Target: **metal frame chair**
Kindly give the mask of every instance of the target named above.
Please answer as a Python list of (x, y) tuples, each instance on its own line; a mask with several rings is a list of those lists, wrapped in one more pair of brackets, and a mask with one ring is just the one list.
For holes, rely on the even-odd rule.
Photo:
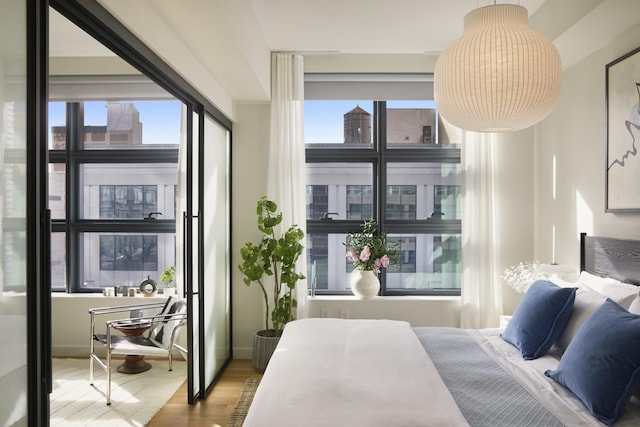
[[(186, 359), (187, 350), (176, 343), (177, 339), (182, 328), (187, 323), (186, 300), (171, 296), (164, 302), (95, 308), (89, 310), (91, 320), (90, 333), (90, 358), (89, 375), (90, 385), (94, 385), (94, 361), (106, 372), (106, 395), (107, 405), (111, 405), (111, 363), (112, 355), (126, 355), (167, 356), (169, 363), (169, 371), (172, 371), (172, 349), (178, 349)], [(96, 334), (95, 330), (96, 322), (96, 316), (142, 310), (155, 310), (159, 310), (156, 314), (139, 317), (131, 317), (106, 321), (106, 334)], [(112, 333), (112, 329), (125, 323), (129, 325), (150, 326), (148, 332), (143, 336), (126, 336)], [(102, 344), (98, 348), (106, 348), (106, 362), (102, 360), (96, 353), (96, 343)], [(170, 329), (169, 337), (163, 333)]]

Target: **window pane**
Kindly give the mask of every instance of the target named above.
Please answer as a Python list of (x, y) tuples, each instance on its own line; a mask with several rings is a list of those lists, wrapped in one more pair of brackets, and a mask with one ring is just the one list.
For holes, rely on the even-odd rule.
[(83, 288), (97, 288), (122, 285), (137, 286), (149, 276), (160, 285), (159, 275), (166, 267), (175, 265), (175, 234), (161, 233), (84, 233), (82, 240), (83, 247), (81, 251), (84, 255)]
[(307, 241), (306, 245), (307, 257), (307, 275), (312, 286), (315, 282), (314, 288), (319, 291), (350, 291), (349, 278), (350, 270), (345, 269), (346, 249), (344, 244), (347, 238), (347, 234), (311, 233), (307, 233)]
[(444, 234), (440, 235), (426, 234), (388, 234), (388, 243), (399, 243), (399, 262), (389, 267), (386, 274), (386, 286), (388, 290), (460, 290), (462, 269), (461, 262), (461, 236), (457, 234)]
[(436, 119), (437, 115), (434, 102), (422, 101), (412, 101), (399, 102), (389, 102), (387, 106), (387, 146), (390, 148), (396, 148), (405, 146), (416, 147), (432, 146), (437, 144), (437, 138)]
[(307, 219), (318, 219), (326, 213), (333, 219), (372, 219), (373, 205), (373, 166), (368, 163), (307, 163)]
[(65, 189), (66, 175), (66, 165), (63, 163), (50, 163), (48, 166), (48, 183), (49, 189), (48, 204), (53, 219), (62, 219), (66, 218), (66, 193)]
[(161, 212), (159, 219), (175, 219), (175, 188), (177, 184), (177, 164), (83, 164), (80, 169), (83, 186), (82, 219), (142, 219), (152, 212)]
[(453, 220), (461, 219), (461, 170), (459, 164), (441, 163), (387, 163), (387, 205), (385, 210), (388, 220), (403, 219), (423, 219), (427, 218)]
[(306, 185), (306, 200), (307, 212), (306, 217), (309, 219), (321, 219), (329, 212), (328, 207), (328, 185)]
[(434, 101), (387, 101), (387, 125), (386, 137), (387, 147), (391, 149), (404, 148), (438, 148), (444, 145), (458, 144), (460, 140), (460, 131), (445, 123), (440, 119)]
[(416, 273), (416, 236), (387, 236), (387, 246), (394, 248), (397, 252), (397, 257), (396, 262), (390, 271), (397, 273)]
[(157, 236), (129, 235), (100, 235), (100, 270), (132, 271), (157, 270)]
[(48, 149), (64, 150), (66, 146), (66, 136), (65, 132), (66, 128), (66, 102), (49, 102), (48, 105), (49, 112), (48, 113), (48, 124), (49, 128), (48, 139)]
[(51, 284), (53, 290), (66, 290), (66, 233), (51, 233)]
[(318, 147), (325, 146), (329, 148), (344, 147), (348, 148), (361, 147), (372, 147), (373, 138), (372, 127), (373, 101), (305, 101), (304, 107), (305, 111), (304, 117), (305, 143)]
[(84, 102), (84, 120), (85, 124), (84, 149), (143, 149), (176, 148), (180, 141), (181, 104), (178, 100), (156, 101), (121, 101), (115, 102), (98, 101)]
[(386, 211), (386, 219), (409, 220), (416, 219), (416, 185), (388, 185), (387, 188)]

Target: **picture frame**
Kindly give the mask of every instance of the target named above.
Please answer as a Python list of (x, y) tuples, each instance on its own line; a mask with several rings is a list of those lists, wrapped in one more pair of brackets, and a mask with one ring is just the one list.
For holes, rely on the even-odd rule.
[(606, 65), (606, 164), (605, 187), (605, 212), (640, 212), (640, 144), (640, 46)]

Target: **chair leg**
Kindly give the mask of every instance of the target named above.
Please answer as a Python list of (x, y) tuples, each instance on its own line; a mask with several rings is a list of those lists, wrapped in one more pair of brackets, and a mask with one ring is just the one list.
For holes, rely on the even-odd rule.
[(170, 350), (168, 355), (169, 365), (169, 371), (172, 371), (172, 354)]
[(106, 395), (107, 405), (111, 405), (111, 352), (109, 347), (107, 350), (106, 377)]
[(93, 352), (92, 350), (90, 355), (89, 378), (89, 384), (92, 385), (94, 384), (94, 365)]
[(92, 316), (91, 321), (92, 325), (90, 339), (90, 356), (89, 377), (89, 384), (92, 385), (94, 384), (94, 359), (93, 357), (95, 349), (95, 343), (93, 338), (93, 334), (94, 330), (93, 331), (94, 324), (93, 313)]

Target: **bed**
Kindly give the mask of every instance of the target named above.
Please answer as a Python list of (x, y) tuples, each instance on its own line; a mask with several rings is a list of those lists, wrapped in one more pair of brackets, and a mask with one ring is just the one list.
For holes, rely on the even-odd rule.
[(526, 293), (506, 329), (465, 330), (452, 328), (412, 327), (406, 322), (387, 320), (329, 319), (302, 319), (288, 324), (261, 381), (244, 423), (244, 427), (267, 426), (364, 426), (368, 427), (389, 426), (608, 426), (623, 427), (640, 425), (640, 300), (637, 296), (640, 279), (640, 242), (581, 235), (581, 274), (576, 282), (567, 282), (558, 278), (536, 282)]

